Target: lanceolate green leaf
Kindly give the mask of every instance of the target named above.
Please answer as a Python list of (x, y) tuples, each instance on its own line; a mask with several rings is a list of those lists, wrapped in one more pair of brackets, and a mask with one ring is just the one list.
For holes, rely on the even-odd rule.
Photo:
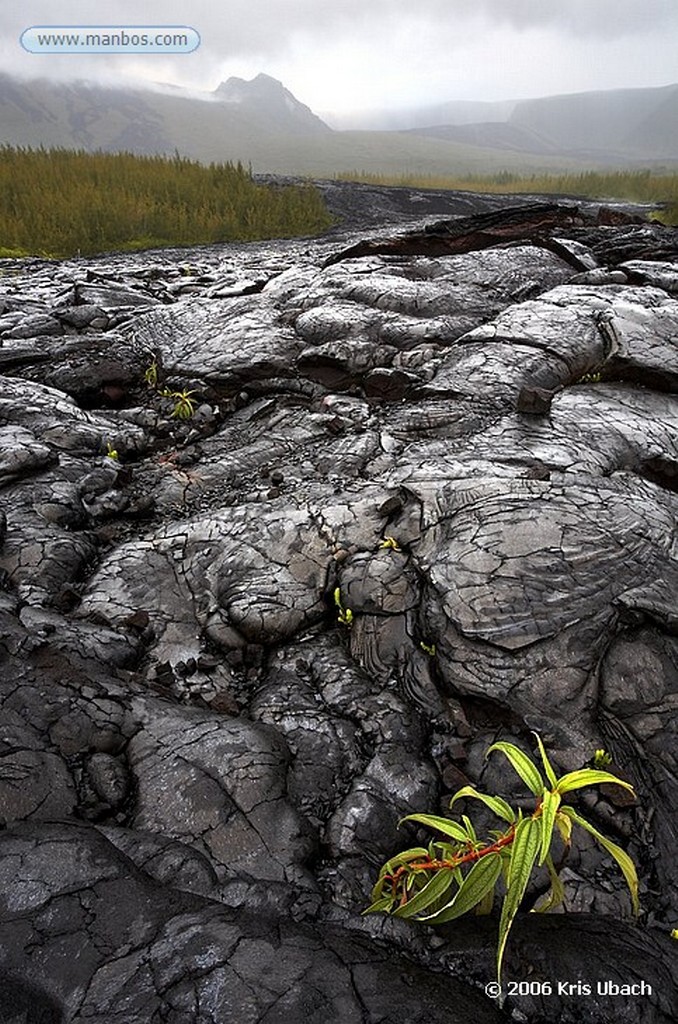
[(497, 960), (497, 969), (498, 979), (501, 980), (501, 966), (505, 947), (509, 931), (516, 913), (524, 895), (540, 845), (541, 827), (539, 820), (532, 818), (526, 818), (519, 823), (511, 850), (511, 857), (508, 874), (508, 885), (502, 908), (499, 930), (499, 940)]
[(565, 845), (569, 846), (571, 841), (572, 823), (571, 819), (564, 815), (561, 808), (557, 811), (555, 823), (558, 830)]
[(455, 884), (454, 876), (451, 870), (439, 869), (433, 875), (425, 886), (406, 903), (394, 912), (395, 916), (408, 918), (421, 913), (431, 907), (445, 896), (450, 888)]
[(416, 847), (401, 852), (393, 857), (385, 863), (380, 872), (380, 879), (386, 875), (391, 874), (399, 867), (414, 860), (425, 859), (428, 854), (428, 849), (421, 847)]
[(471, 821), (466, 815), (462, 815), (462, 820), (466, 829), (467, 834), (469, 838), (474, 844), (477, 843), (477, 835), (474, 827)]
[(480, 916), (488, 916), (492, 911), (495, 895), (494, 886), (488, 890), (485, 895), (478, 903), (475, 909), (475, 913)]
[(629, 888), (631, 896), (633, 909), (635, 915), (639, 914), (638, 880), (636, 870), (632, 860), (626, 852), (602, 834), (592, 825), (572, 808), (564, 805), (561, 809), (564, 814), (591, 834), (616, 861), (622, 872)]
[(507, 742), (497, 742), (488, 749), (486, 756), (494, 750), (498, 750), (505, 754), (516, 772), (525, 783), (535, 796), (540, 796), (545, 786), (540, 773), (532, 760), (519, 748)]
[(459, 889), (453, 898), (442, 910), (435, 914), (420, 918), (429, 921), (434, 924), (441, 924), (461, 916), (477, 906), (494, 887), (501, 871), (501, 858), (497, 853), (484, 855), (476, 862), (468, 873)]
[(635, 796), (634, 788), (630, 784), (607, 772), (593, 769), (583, 769), (566, 774), (558, 781), (557, 790), (561, 795), (574, 790), (600, 783), (612, 783), (623, 787), (627, 789)]
[(555, 788), (557, 784), (557, 778), (548, 758), (539, 734), (533, 732), (536, 738), (545, 772), (548, 780), (552, 788)]
[[(531, 868), (538, 851), (541, 831), (540, 821), (532, 817), (523, 818), (516, 829), (514, 844), (509, 849), (509, 861), (508, 888), (511, 889), (517, 879), (522, 878), (529, 862)], [(536, 851), (532, 857), (532, 846), (536, 846)]]
[(372, 903), (369, 907), (362, 912), (363, 915), (371, 913), (384, 912), (390, 911), (395, 901), (394, 897), (390, 896), (381, 898)]
[(542, 913), (546, 912), (558, 906), (563, 903), (565, 895), (565, 891), (561, 880), (555, 869), (551, 856), (550, 855), (545, 858), (545, 862), (549, 875), (551, 883), (551, 890), (546, 900), (538, 906), (534, 908), (535, 912)]
[(465, 797), (471, 797), (480, 800), (494, 812), (497, 816), (510, 823), (515, 822), (515, 814), (506, 801), (499, 797), (490, 796), (479, 792), (472, 786), (467, 786), (457, 791), (450, 802), (450, 809), (458, 799)]
[(437, 816), (425, 814), (412, 814), (401, 819), (400, 824), (406, 821), (415, 821), (437, 830), (463, 843), (468, 842), (470, 838), (465, 829), (457, 823), (445, 818)]
[(538, 865), (542, 865), (549, 852), (551, 844), (555, 822), (556, 815), (561, 801), (560, 795), (556, 792), (552, 792), (548, 790), (544, 790), (542, 804), (542, 812), (540, 820), (541, 824), (541, 841)]

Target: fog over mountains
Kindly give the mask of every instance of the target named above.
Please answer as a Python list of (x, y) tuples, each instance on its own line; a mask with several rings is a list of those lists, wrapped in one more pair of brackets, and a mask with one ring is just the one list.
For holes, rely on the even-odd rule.
[(678, 162), (678, 84), (657, 88), (615, 90), (490, 103), (451, 102), (408, 111), (371, 112), (370, 123), (385, 126), (380, 130), (340, 130), (331, 127), (275, 79), (261, 73), (250, 81), (231, 77), (211, 93), (197, 94), (177, 89), (112, 88), (81, 82), (57, 83), (46, 80), (25, 81), (0, 74), (0, 142), (13, 145), (132, 151), (139, 154), (176, 153), (202, 161), (241, 160), (256, 171), (321, 175), (353, 169), (389, 173), (489, 173), (501, 170), (545, 172), (589, 167), (647, 167)]

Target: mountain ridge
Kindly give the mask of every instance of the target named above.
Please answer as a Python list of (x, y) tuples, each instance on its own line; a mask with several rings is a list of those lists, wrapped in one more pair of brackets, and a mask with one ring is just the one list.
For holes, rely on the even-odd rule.
[[(130, 152), (142, 155), (181, 155), (203, 162), (245, 162), (258, 173), (304, 174), (317, 177), (352, 170), (392, 174), (432, 174), (553, 173), (614, 167), (646, 167), (678, 159), (678, 84), (655, 89), (583, 93), (491, 104), (455, 101), (429, 108), (462, 119), (462, 124), (434, 123), (406, 129), (383, 131), (335, 130), (293, 95), (280, 81), (262, 73), (249, 81), (231, 76), (213, 92), (200, 95), (173, 87), (164, 90), (77, 82), (23, 81), (0, 72), (0, 144)], [(468, 121), (468, 117), (480, 111), (489, 121)]]
[[(672, 158), (678, 157), (678, 138), (668, 130), (665, 121), (657, 118), (658, 109), (664, 108), (664, 119), (673, 117), (678, 124), (678, 83), (666, 86), (650, 89), (627, 89), (566, 94), (521, 101), (516, 106), (508, 120), (510, 124), (529, 129), (553, 144), (557, 150), (617, 151), (629, 157), (648, 155)], [(637, 140), (638, 133), (642, 137), (644, 128), (644, 145)]]

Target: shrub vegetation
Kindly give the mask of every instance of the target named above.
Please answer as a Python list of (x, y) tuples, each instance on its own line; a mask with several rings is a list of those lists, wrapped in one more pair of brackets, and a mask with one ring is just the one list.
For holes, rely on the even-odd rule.
[(500, 983), (503, 957), (508, 935), (534, 870), (544, 864), (550, 881), (550, 894), (534, 909), (543, 912), (562, 904), (566, 893), (558, 873), (564, 862), (564, 857), (557, 868), (552, 856), (553, 841), (557, 833), (567, 854), (574, 824), (589, 833), (617, 863), (628, 886), (634, 914), (639, 913), (638, 880), (635, 865), (627, 853), (599, 831), (561, 798), (585, 787), (602, 783), (622, 786), (635, 796), (632, 785), (597, 766), (612, 762), (604, 750), (596, 751), (592, 768), (579, 769), (557, 778), (539, 736), (535, 733), (544, 773), (523, 750), (507, 742), (496, 742), (486, 752), (501, 751), (536, 799), (532, 814), (515, 809), (500, 797), (485, 794), (468, 785), (457, 791), (450, 806), (463, 797), (480, 800), (508, 827), (491, 831), (487, 840), (480, 839), (470, 819), (462, 814), (462, 823), (430, 814), (410, 814), (403, 819), (439, 832), (445, 838), (432, 840), (427, 847), (412, 847), (390, 858), (382, 868), (372, 894), (372, 904), (364, 913), (383, 912), (431, 924), (444, 924), (470, 912), (489, 914), (493, 908), (495, 886), (504, 887), (497, 951), (497, 974)]
[(128, 251), (161, 246), (185, 246), (214, 242), (300, 236), (319, 232), (332, 223), (318, 190), (308, 185), (279, 188), (257, 184), (242, 164), (212, 164), (205, 166), (184, 158), (145, 157), (128, 154), (91, 153), (1, 146), (0, 151), (0, 256), (37, 255), (60, 257), (114, 250)]
[(634, 171), (592, 171), (554, 175), (538, 175), (522, 176), (507, 171), (485, 176), (451, 176), (413, 175), (391, 176), (352, 171), (338, 175), (339, 180), (352, 180), (387, 186), (400, 186), (449, 190), (465, 190), (477, 192), (572, 195), (598, 199), (619, 200), (664, 204), (664, 208), (657, 212), (656, 218), (667, 224), (678, 224), (678, 173), (661, 173), (648, 170)]

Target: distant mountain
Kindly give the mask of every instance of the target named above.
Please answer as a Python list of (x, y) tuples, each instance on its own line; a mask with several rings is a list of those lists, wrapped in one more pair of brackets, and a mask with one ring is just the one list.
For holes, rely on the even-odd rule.
[(231, 77), (219, 85), (213, 95), (217, 101), (237, 106), (241, 112), (248, 112), (260, 121), (265, 120), (272, 121), (274, 126), (279, 131), (282, 127), (288, 133), (309, 134), (327, 133), (331, 130), (310, 108), (300, 102), (277, 80), (263, 73), (248, 81), (235, 77)]
[(240, 161), (258, 172), (331, 177), (343, 171), (364, 171), (376, 174), (478, 175), (502, 172), (543, 174), (613, 166), (644, 166), (678, 159), (678, 84), (661, 89), (627, 90), (495, 103), (449, 102), (411, 112), (408, 130), (334, 130), (274, 78), (262, 73), (250, 81), (231, 77), (211, 93), (196, 94), (177, 88), (111, 88), (84, 82), (23, 81), (0, 73), (0, 143), (36, 147), (59, 147), (114, 152), (123, 150), (145, 155), (177, 154), (202, 161)]
[(299, 136), (326, 135), (332, 130), (276, 80), (266, 75), (258, 75), (250, 83), (233, 77), (220, 85), (215, 92), (197, 96), (179, 89), (163, 91), (137, 88), (111, 88), (84, 82), (61, 83), (42, 80), (25, 82), (0, 73), (0, 142), (33, 146), (54, 146), (112, 151), (128, 150), (140, 154), (179, 153), (205, 160), (246, 158), (251, 140), (274, 136)]
[(558, 152), (557, 146), (528, 128), (508, 122), (481, 122), (450, 125), (436, 125), (408, 130), (408, 133), (486, 148), (524, 153), (543, 154), (553, 154)]
[(505, 150), (526, 155), (551, 155), (599, 165), (623, 165), (678, 159), (678, 84), (665, 87), (600, 91), (494, 103), (454, 102), (411, 110), (373, 111), (368, 115), (361, 115), (358, 123), (406, 130), (417, 135), (471, 145), (485, 149)]
[(663, 145), (669, 144), (668, 149), (675, 153), (678, 137), (678, 103), (677, 98), (678, 84), (665, 89), (659, 103), (636, 124), (630, 129), (625, 137), (625, 141), (629, 146), (641, 151), (646, 151), (656, 145), (656, 140), (662, 140)]
[(568, 153), (574, 156), (597, 158), (604, 154), (606, 159), (640, 160), (647, 159), (678, 159), (678, 84), (659, 88), (614, 90), (555, 96), (518, 102), (508, 120), (511, 125), (530, 132), (552, 145), (552, 152)]
[(86, 83), (56, 83), (45, 80), (26, 82), (1, 74), (0, 79), (0, 141), (14, 145), (116, 150), (129, 149), (136, 152), (151, 153), (171, 147), (171, 141), (165, 132), (161, 117), (148, 101), (153, 94), (117, 89), (106, 89)]
[(385, 110), (366, 110), (343, 115), (325, 114), (325, 119), (334, 128), (342, 130), (409, 130), (417, 128), (438, 125), (448, 126), (507, 120), (516, 106), (516, 101), (450, 101), (442, 103), (413, 108)]

